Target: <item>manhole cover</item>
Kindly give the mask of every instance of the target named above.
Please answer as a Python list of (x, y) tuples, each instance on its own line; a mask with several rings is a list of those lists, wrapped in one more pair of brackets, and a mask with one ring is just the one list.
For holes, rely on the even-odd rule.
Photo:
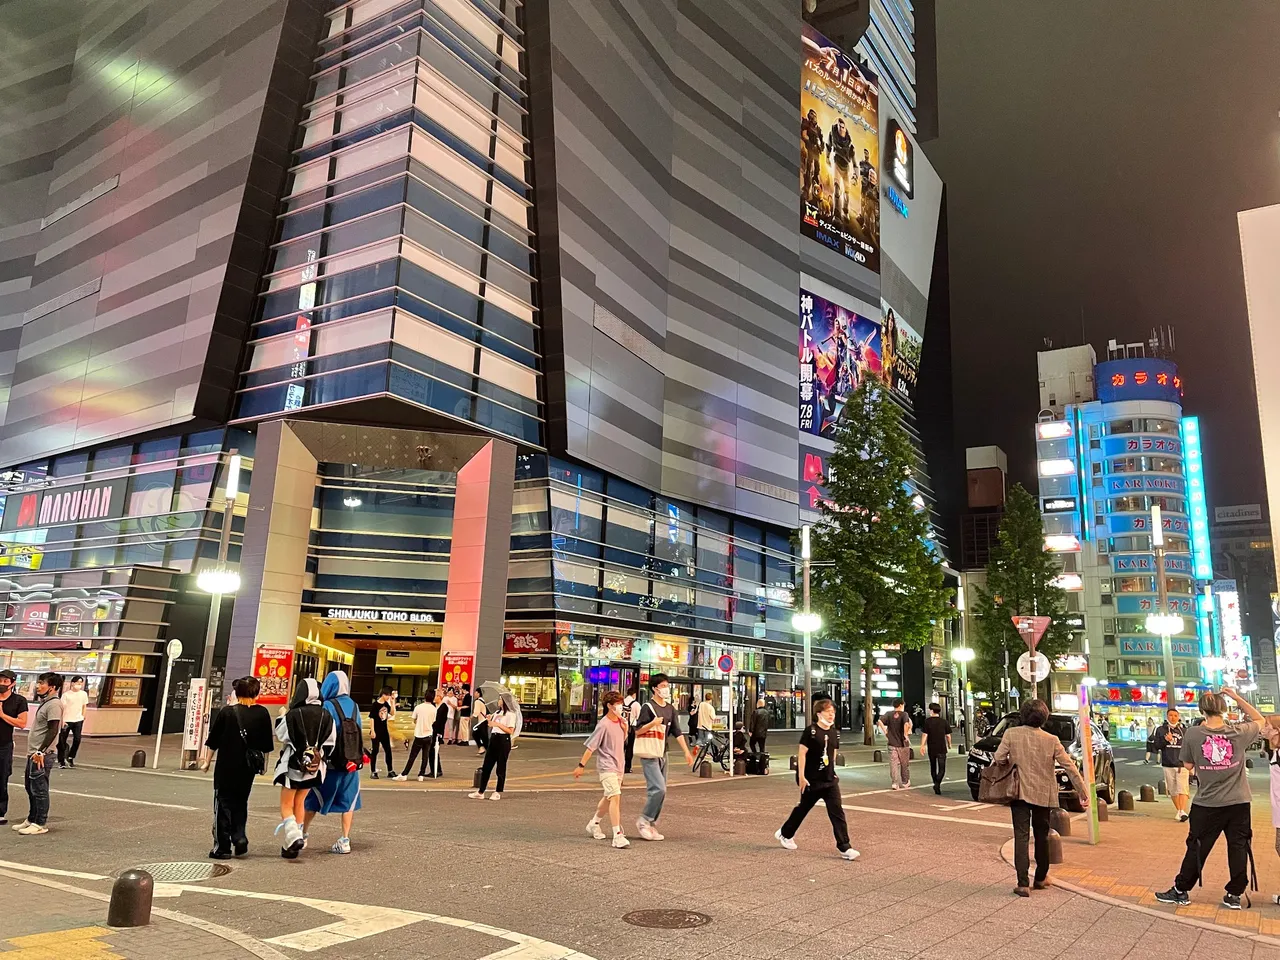
[(641, 927), (665, 929), (691, 929), (711, 923), (711, 918), (706, 914), (680, 909), (653, 909), (633, 911), (623, 916), (624, 922)]
[(128, 868), (147, 872), (158, 883), (194, 882), (212, 879), (223, 876), (230, 872), (230, 867), (220, 863), (195, 861), (146, 864)]

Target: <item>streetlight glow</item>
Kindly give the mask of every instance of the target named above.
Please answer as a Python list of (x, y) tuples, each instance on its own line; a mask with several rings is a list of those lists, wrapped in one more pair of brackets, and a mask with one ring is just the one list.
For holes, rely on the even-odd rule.
[(969, 647), (957, 647), (952, 649), (951, 654), (952, 659), (959, 663), (967, 663), (972, 661), (976, 655), (975, 651)]
[(224, 569), (208, 569), (199, 573), (197, 577), (197, 587), (206, 593), (223, 595), (234, 594), (240, 587), (240, 577), (238, 573)]
[(814, 633), (821, 629), (822, 623), (821, 617), (816, 613), (809, 613), (799, 612), (792, 615), (792, 627), (799, 632), (810, 634)]
[(1146, 616), (1145, 625), (1146, 629), (1149, 633), (1165, 636), (1183, 633), (1184, 621), (1182, 617), (1175, 614), (1159, 613), (1153, 613)]
[(238, 495), (242, 458), (238, 453), (229, 456), (225, 492), (225, 500), (235, 500)]

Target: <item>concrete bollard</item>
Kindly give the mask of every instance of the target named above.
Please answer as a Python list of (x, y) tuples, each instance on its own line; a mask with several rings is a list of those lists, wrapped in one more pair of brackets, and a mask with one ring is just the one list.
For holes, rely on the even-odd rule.
[(131, 763), (131, 768), (145, 768), (146, 764), (146, 753), (142, 750), (137, 750), (132, 754)]
[(1156, 784), (1157, 792), (1160, 796), (1167, 795), (1167, 784), (1162, 780)]
[(711, 762), (709, 760), (703, 762), (698, 769), (698, 777), (705, 779), (712, 778), (713, 774)]
[(733, 768), (734, 776), (746, 776), (746, 765), (744, 760), (740, 759), (735, 759)]
[(842, 767), (846, 765), (846, 759), (844, 753), (837, 753), (836, 755), (835, 762), (836, 766)]
[(789, 769), (793, 771), (798, 770), (798, 761), (796, 755), (792, 755), (789, 759)]
[(1064, 861), (1062, 840), (1060, 835), (1055, 829), (1050, 829), (1048, 836), (1048, 840), (1049, 860), (1050, 864), (1060, 864)]
[(1097, 813), (1099, 822), (1104, 822), (1108, 820), (1108, 812), (1109, 808), (1107, 803), (1100, 799), (1097, 802)]
[(1148, 784), (1143, 784), (1140, 789), (1140, 793), (1139, 798), (1140, 802), (1155, 802), (1155, 792), (1152, 786)]
[(1066, 811), (1060, 808), (1054, 807), (1050, 813), (1050, 823), (1051, 829), (1055, 830), (1062, 836), (1071, 836), (1071, 825), (1070, 818)]
[(1254, 766), (1254, 762), (1252, 758), (1246, 758), (1245, 765), (1247, 769), (1252, 769)]
[(879, 750), (875, 750), (873, 753), (873, 762), (877, 763), (884, 762), (883, 751)]
[(1134, 803), (1132, 795), (1129, 791), (1121, 790), (1118, 795), (1118, 809), (1121, 811), (1133, 811), (1134, 807)]
[(149, 925), (152, 903), (154, 882), (150, 874), (141, 870), (131, 869), (122, 873), (113, 884), (108, 910), (107, 925), (113, 927), (132, 927)]

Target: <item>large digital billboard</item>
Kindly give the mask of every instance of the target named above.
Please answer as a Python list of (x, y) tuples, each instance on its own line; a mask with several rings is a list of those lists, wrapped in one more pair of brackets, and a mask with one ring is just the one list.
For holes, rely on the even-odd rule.
[(883, 325), (882, 334), (884, 371), (893, 391), (908, 401), (914, 401), (918, 379), (922, 345), (922, 337), (902, 319), (899, 313), (886, 301), (881, 299)]
[(803, 25), (803, 54), (801, 100), (801, 191), (802, 233), (878, 273), (880, 265), (878, 90), (875, 77), (808, 24)]
[(800, 293), (800, 325), (799, 348), (800, 372), (799, 395), (799, 426), (802, 432), (834, 439), (836, 425), (849, 398), (867, 375), (883, 376), (881, 330), (881, 323), (802, 289)]

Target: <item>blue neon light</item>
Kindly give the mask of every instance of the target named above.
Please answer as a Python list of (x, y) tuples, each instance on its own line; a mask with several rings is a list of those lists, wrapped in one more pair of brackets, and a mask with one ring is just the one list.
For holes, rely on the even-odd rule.
[(1211, 580), (1213, 575), (1208, 524), (1201, 442), (1198, 417), (1185, 417), (1181, 423), (1184, 463), (1187, 480), (1191, 532), (1191, 545), (1195, 578), (1199, 580)]

